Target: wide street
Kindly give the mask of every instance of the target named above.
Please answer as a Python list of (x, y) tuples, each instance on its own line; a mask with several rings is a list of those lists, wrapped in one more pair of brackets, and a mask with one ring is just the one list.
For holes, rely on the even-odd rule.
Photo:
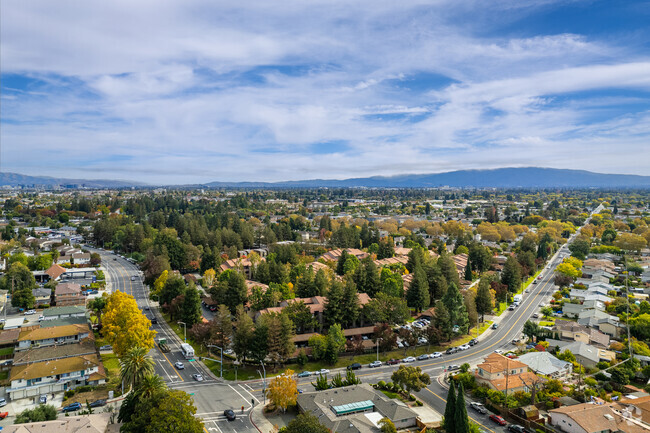
[[(119, 290), (133, 295), (144, 312), (150, 316), (155, 314), (159, 321), (153, 328), (159, 333), (155, 338), (165, 337), (171, 349), (169, 353), (162, 353), (156, 345), (149, 354), (155, 359), (157, 373), (163, 377), (171, 388), (183, 390), (193, 396), (197, 409), (197, 415), (203, 419), (205, 431), (228, 432), (254, 432), (258, 430), (249, 422), (248, 414), (252, 407), (253, 399), (257, 405), (264, 400), (262, 380), (233, 383), (228, 383), (212, 377), (201, 362), (186, 362), (180, 351), (180, 339), (171, 331), (147, 297), (140, 272), (135, 265), (120, 257), (102, 250), (97, 250), (101, 255), (110, 290)], [(510, 349), (514, 347), (511, 342), (515, 338), (520, 338), (524, 323), (540, 310), (540, 304), (548, 302), (555, 289), (553, 282), (555, 268), (570, 252), (567, 245), (578, 235), (578, 231), (554, 255), (540, 274), (536, 284), (531, 284), (524, 293), (520, 306), (511, 311), (507, 310), (492, 320), (499, 324), (497, 329), (488, 329), (479, 338), (479, 344), (455, 354), (444, 355), (436, 360), (417, 361), (410, 365), (419, 366), (432, 377), (431, 384), (415, 394), (439, 413), (444, 413), (447, 390), (444, 380), (447, 366), (468, 363), (473, 367), (488, 355), (498, 349)], [(392, 373), (399, 366), (387, 366), (371, 369), (366, 365), (356, 374), (366, 383), (376, 383), (380, 380), (389, 381)], [(482, 415), (468, 408), (469, 417), (484, 430), (494, 433), (506, 433), (506, 428), (497, 425), (488, 419), (489, 414)], [(306, 392), (313, 389), (311, 383), (314, 378), (298, 378), (298, 388)], [(228, 422), (222, 414), (225, 409), (234, 409), (238, 418), (234, 421)], [(205, 382), (195, 382), (191, 375), (198, 372), (204, 374)], [(184, 362), (185, 370), (178, 370), (173, 366), (176, 361)], [(242, 405), (246, 416), (241, 416)], [(331, 375), (341, 370), (333, 369)]]

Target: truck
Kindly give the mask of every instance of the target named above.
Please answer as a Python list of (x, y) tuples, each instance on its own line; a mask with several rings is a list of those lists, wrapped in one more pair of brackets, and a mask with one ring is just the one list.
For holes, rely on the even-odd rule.
[(159, 338), (158, 341), (158, 345), (160, 349), (163, 353), (167, 353), (170, 351), (169, 346), (167, 346), (166, 338)]
[(520, 304), (522, 300), (522, 295), (520, 294), (518, 294), (513, 297), (513, 302), (516, 304)]

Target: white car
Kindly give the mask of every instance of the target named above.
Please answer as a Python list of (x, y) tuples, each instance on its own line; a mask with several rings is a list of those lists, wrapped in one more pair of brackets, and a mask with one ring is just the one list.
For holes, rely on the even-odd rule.
[(184, 364), (181, 362), (179, 361), (174, 364), (174, 366), (179, 370), (183, 370), (184, 368)]
[(408, 363), (415, 362), (416, 360), (416, 358), (411, 356), (406, 358), (405, 358), (401, 361), (404, 363)]
[(430, 358), (437, 358), (442, 357), (443, 353), (441, 352), (436, 352), (432, 354), (431, 353)]
[(191, 376), (195, 379), (194, 380), (201, 382), (199, 381), (204, 381), (202, 374), (198, 373), (194, 374)]
[(460, 348), (458, 349), (462, 350), (466, 350), (470, 349), (470, 346), (468, 344), (464, 344), (458, 347)]
[(36, 311), (32, 309), (30, 310), (28, 310), (24, 312), (24, 315), (32, 315), (36, 313)]
[(418, 344), (427, 344), (427, 339), (423, 337), (419, 337), (418, 340)]
[(326, 369), (322, 369), (318, 371), (317, 374), (326, 375), (330, 373), (330, 370)]
[(499, 349), (498, 349), (494, 351), (494, 353), (501, 354), (503, 354), (503, 350)]
[(382, 364), (382, 362), (377, 360), (370, 363), (369, 366), (371, 368), (380, 367)]

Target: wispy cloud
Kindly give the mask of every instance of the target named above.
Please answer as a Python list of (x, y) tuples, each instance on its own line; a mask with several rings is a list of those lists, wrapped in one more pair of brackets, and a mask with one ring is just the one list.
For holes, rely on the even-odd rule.
[[(577, 14), (574, 26), (556, 30), (550, 21), (531, 30), (530, 20), (544, 21), (549, 13), (571, 13), (579, 2), (549, 1), (505, 1), (484, 8), (483, 2), (446, 0), (414, 2), (284, 2), (282, 6), (261, 1), (224, 5), (208, 1), (71, 2), (2, 2), (0, 18), (2, 170), (31, 174), (128, 178), (149, 182), (174, 183), (219, 180), (280, 180), (435, 172), (457, 169), (534, 165), (647, 175), (650, 156), (646, 149), (650, 136), (650, 59), (640, 47), (648, 43), (648, 29), (641, 25), (621, 31), (605, 22), (587, 26)], [(634, 17), (645, 12), (621, 6), (620, 14)]]

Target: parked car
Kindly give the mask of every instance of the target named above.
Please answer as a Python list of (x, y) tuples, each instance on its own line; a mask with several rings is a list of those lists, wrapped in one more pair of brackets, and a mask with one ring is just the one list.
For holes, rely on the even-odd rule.
[(422, 354), (417, 357), (417, 360), (427, 360), (429, 359), (429, 355), (427, 354)]
[(110, 351), (112, 350), (112, 346), (110, 345), (104, 345), (99, 348), (100, 351)]
[(498, 323), (493, 323), (492, 325), (492, 329), (497, 329), (498, 327)]
[(487, 408), (482, 404), (478, 402), (471, 402), (470, 405), (471, 408), (478, 412), (482, 414), (487, 414), (488, 412)]
[(194, 379), (195, 380), (201, 382), (199, 381), (204, 381), (202, 374), (198, 373), (194, 373), (196, 374), (192, 374), (192, 376)]
[(229, 409), (228, 409), (224, 411), (224, 415), (228, 421), (232, 421), (235, 420), (236, 416), (233, 410)]
[(184, 368), (184, 364), (181, 362), (179, 361), (174, 364), (174, 366), (179, 370), (183, 370)]
[(89, 404), (91, 408), (102, 407), (106, 405), (106, 400), (104, 399), (98, 399)]
[(377, 360), (372, 362), (369, 365), (370, 368), (380, 367), (382, 364), (382, 362)]
[(41, 395), (39, 398), (39, 404), (45, 404), (47, 401), (47, 395)]
[(297, 377), (301, 378), (304, 377), (310, 377), (312, 374), (312, 372), (308, 371), (304, 371), (299, 373), (298, 373)]
[(422, 344), (420, 345), (426, 344), (428, 343), (427, 339), (423, 337), (419, 337), (418, 340), (418, 344)]
[(404, 344), (400, 341), (397, 341), (397, 347), (400, 348), (404, 348)]
[(0, 419), (4, 419), (8, 416), (8, 412), (0, 412)]
[(438, 358), (443, 356), (442, 352), (435, 352), (430, 355), (430, 358)]
[(416, 360), (416, 358), (411, 356), (409, 357), (407, 357), (402, 360), (402, 362), (407, 363), (415, 362)]
[(387, 365), (396, 365), (400, 363), (402, 361), (399, 359), (395, 359), (391, 358), (388, 362), (387, 360)]
[(506, 428), (510, 431), (514, 433), (526, 433), (526, 429), (522, 426), (515, 424), (511, 424)]
[(505, 420), (505, 419), (498, 415), (493, 414), (489, 416), (490, 420), (491, 420), (498, 424), (502, 426), (504, 426), (507, 424)]
[(0, 407), (6, 406), (7, 403), (5, 398), (0, 398)]
[(515, 344), (519, 343), (519, 339), (518, 338), (514, 338), (511, 343), (517, 345)]
[(458, 365), (452, 365), (448, 366), (447, 370), (449, 371), (453, 371), (460, 370), (460, 366)]
[(513, 311), (514, 310), (516, 306), (515, 304), (511, 304), (508, 308), (509, 311)]
[(82, 405), (78, 402), (75, 402), (71, 404), (64, 407), (62, 410), (65, 413), (74, 411), (82, 409)]
[(326, 369), (322, 369), (317, 372), (317, 373), (322, 375), (326, 375), (330, 373), (330, 370)]
[(503, 350), (499, 349), (497, 349), (493, 352), (499, 354), (503, 354)]
[(468, 344), (464, 344), (460, 346), (459, 345), (459, 350), (463, 351), (466, 350), (470, 349), (470, 345)]
[(32, 315), (36, 313), (36, 311), (32, 309), (26, 311), (25, 310), (24, 315)]
[(469, 341), (469, 345), (472, 346), (477, 345), (479, 342), (480, 341), (476, 338), (473, 339)]
[(136, 279), (136, 277), (135, 276), (131, 276), (131, 281), (135, 281)]
[(532, 317), (535, 318), (539, 318), (539, 314), (538, 313), (534, 313)]
[(456, 347), (451, 347), (447, 349), (445, 353), (448, 354), (453, 354), (459, 351), (460, 350)]
[(359, 363), (353, 363), (346, 368), (349, 370), (355, 370), (363, 368), (361, 367), (363, 366)]

